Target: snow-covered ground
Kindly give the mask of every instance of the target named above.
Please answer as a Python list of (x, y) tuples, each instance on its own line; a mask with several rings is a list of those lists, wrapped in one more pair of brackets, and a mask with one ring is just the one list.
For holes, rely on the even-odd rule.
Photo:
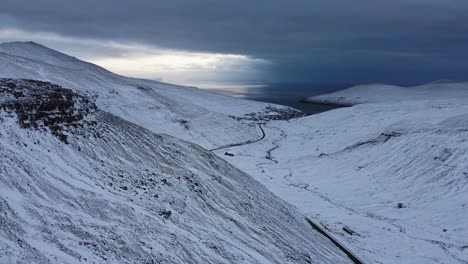
[[(468, 103), (468, 84), (444, 84), (423, 85), (424, 98), (406, 97), (406, 87), (400, 95), (401, 88), (392, 89), (388, 86), (364, 89), (358, 88), (323, 96), (331, 103), (357, 103), (356, 97), (365, 102), (379, 102), (338, 109), (308, 117), (288, 121), (273, 121), (264, 125), (265, 139), (256, 143), (217, 151), (216, 153), (253, 176), (275, 193), (321, 223), (358, 255), (372, 263), (468, 263)], [(358, 233), (351, 236), (342, 230), (346, 226)], [(447, 86), (453, 87), (447, 94), (442, 93)], [(386, 91), (385, 96), (376, 96), (382, 90)], [(233, 153), (233, 157), (222, 155), (226, 152)], [(455, 95), (449, 100), (449, 94)]]
[[(151, 260), (173, 263), (243, 263), (337, 263), (349, 261), (330, 242), (310, 228), (299, 211), (321, 223), (336, 237), (369, 263), (468, 263), (468, 125), (467, 84), (442, 82), (409, 88), (382, 85), (360, 86), (328, 95), (310, 98), (314, 102), (357, 105), (288, 121), (271, 120), (291, 115), (281, 107), (219, 95), (197, 89), (120, 76), (96, 66), (32, 43), (8, 43), (0, 45), (0, 77), (26, 78), (50, 81), (70, 89), (96, 103), (98, 110), (87, 116), (84, 128), (72, 123), (64, 134), (56, 129), (55, 111), (44, 130), (32, 129), (27, 119), (0, 111), (0, 262), (57, 262), (140, 262)], [(228, 145), (237, 146), (213, 151), (238, 169), (205, 151)], [(0, 99), (0, 105), (19, 99), (14, 96)], [(352, 236), (342, 230), (345, 226), (357, 233)], [(267, 187), (270, 191), (243, 172), (248, 173)], [(292, 208), (271, 192), (298, 208)]]
[(0, 79), (0, 263), (281, 263), (350, 263), (349, 259), (328, 240), (313, 230), (299, 211), (281, 200), (252, 178), (201, 147), (169, 136), (159, 135), (99, 109), (94, 109), (92, 103), (68, 90), (42, 82)]
[(208, 149), (258, 138), (258, 132), (256, 128), (235, 120), (228, 116), (240, 116), (254, 112), (264, 112), (268, 104), (248, 101), (189, 87), (184, 87), (148, 80), (129, 78), (117, 75), (97, 66), (66, 55), (32, 42), (14, 42), (0, 44), (0, 77), (13, 78), (22, 78), (49, 81), (83, 94), (95, 98), (97, 106), (102, 109), (157, 133), (167, 134), (196, 143)]

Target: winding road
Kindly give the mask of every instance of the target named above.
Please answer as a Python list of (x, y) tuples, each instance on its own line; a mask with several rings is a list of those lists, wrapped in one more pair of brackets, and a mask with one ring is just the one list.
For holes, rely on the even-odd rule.
[(261, 137), (259, 139), (246, 141), (238, 143), (235, 143), (223, 146), (216, 148), (208, 150), (210, 151), (214, 151), (233, 147), (246, 145), (258, 142), (264, 139), (266, 135), (261, 123), (256, 123), (256, 124), (260, 129), (262, 133)]
[[(306, 220), (310, 225), (313, 229), (328, 239), (345, 254), (349, 257), (352, 262), (356, 264), (364, 264), (365, 262), (353, 253), (339, 241), (336, 239), (319, 224), (310, 219), (306, 217)], [(250, 144), (256, 143), (264, 139), (266, 135), (264, 128), (262, 127), (263, 123), (255, 123), (260, 129), (262, 133), (261, 137), (259, 139), (246, 141), (244, 142), (231, 144), (224, 146), (212, 149), (209, 151), (215, 151), (227, 148), (242, 146)], [(275, 146), (267, 152), (266, 158), (272, 161), (276, 161), (271, 157), (271, 152), (279, 147), (275, 142)]]

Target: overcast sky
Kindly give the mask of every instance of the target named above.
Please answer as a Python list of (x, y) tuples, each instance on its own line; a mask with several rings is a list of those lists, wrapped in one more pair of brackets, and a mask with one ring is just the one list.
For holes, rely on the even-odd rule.
[(468, 80), (468, 0), (322, 0), (254, 0), (244, 1), (202, 0), (173, 0), (169, 1), (151, 0), (37, 0), (31, 1), (3, 0), (0, 9), (0, 41), (30, 39), (104, 66), (124, 74), (150, 78), (161, 77), (172, 81), (181, 78), (284, 81), (339, 83), (356, 83), (383, 82), (400, 84), (425, 82), (442, 79)]

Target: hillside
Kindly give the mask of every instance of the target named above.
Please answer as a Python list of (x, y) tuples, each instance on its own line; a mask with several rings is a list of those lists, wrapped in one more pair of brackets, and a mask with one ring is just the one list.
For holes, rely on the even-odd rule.
[(86, 98), (62, 87), (48, 83), (30, 80), (0, 79), (0, 213), (0, 263), (260, 263), (348, 263), (348, 259), (329, 241), (310, 227), (302, 214), (278, 198), (249, 176), (196, 145), (169, 136), (159, 135), (97, 108)]
[[(279, 196), (322, 224), (357, 254), (371, 263), (468, 263), (468, 209), (468, 143), (468, 107), (466, 103), (468, 87), (465, 83), (433, 83), (414, 88), (414, 96), (409, 96), (408, 88), (381, 86), (374, 89), (368, 86), (357, 87), (334, 94), (319, 96), (333, 103), (362, 103), (352, 107), (343, 108), (295, 120), (270, 122), (265, 126), (266, 140), (253, 144), (220, 150), (219, 155), (225, 152), (233, 153), (233, 157), (225, 157), (231, 163), (247, 172)], [(349, 234), (342, 228), (350, 228), (355, 234)]]
[[(196, 143), (208, 149), (240, 142), (257, 139), (260, 133), (255, 126), (243, 123), (230, 117), (242, 117), (247, 114), (256, 113), (271, 112), (267, 108), (269, 104), (248, 101), (227, 96), (204, 91), (196, 88), (176, 86), (155, 81), (123, 77), (112, 73), (102, 68), (47, 48), (32, 42), (13, 42), (0, 44), (0, 77), (9, 78), (20, 78), (47, 81), (69, 88), (76, 92), (92, 99), (99, 108), (157, 133), (167, 134)], [(276, 106), (281, 110), (287, 108), (280, 106)]]

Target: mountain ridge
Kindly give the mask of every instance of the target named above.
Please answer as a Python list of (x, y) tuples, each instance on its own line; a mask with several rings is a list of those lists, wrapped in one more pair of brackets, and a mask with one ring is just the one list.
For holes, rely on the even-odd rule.
[[(73, 90), (78, 93), (94, 99), (97, 106), (104, 110), (112, 113), (157, 133), (168, 134), (201, 145), (206, 148), (213, 148), (257, 138), (259, 133), (253, 125), (234, 119), (230, 116), (242, 117), (251, 113), (271, 112), (265, 108), (272, 104), (253, 102), (205, 91), (191, 87), (185, 87), (162, 83), (156, 81), (124, 77), (110, 72), (99, 67), (51, 50), (39, 44), (17, 42), (13, 43), (0, 44), (0, 77), (31, 79), (52, 82)], [(287, 109), (283, 106), (277, 106), (278, 109)]]

